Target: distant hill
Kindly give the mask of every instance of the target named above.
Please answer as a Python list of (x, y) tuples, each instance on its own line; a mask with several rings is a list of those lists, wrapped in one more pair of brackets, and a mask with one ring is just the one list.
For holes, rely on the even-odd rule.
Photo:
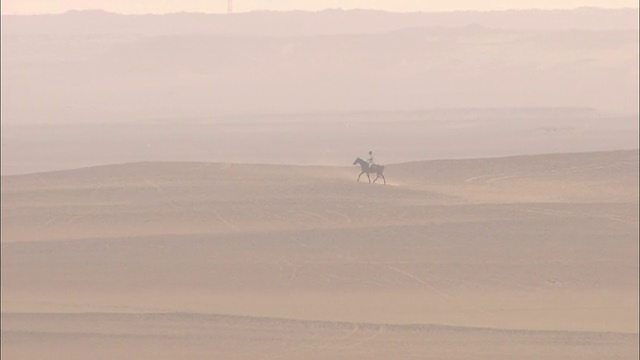
[(563, 11), (514, 11), (399, 14), (375, 11), (261, 12), (232, 15), (179, 14), (167, 15), (121, 15), (97, 11), (72, 12), (60, 15), (2, 16), (2, 122), (63, 122), (130, 121), (153, 118), (363, 111), (399, 111), (421, 109), (466, 108), (577, 107), (632, 114), (638, 113), (638, 51), (637, 10), (584, 9)]
[(164, 15), (123, 15), (99, 11), (73, 11), (60, 15), (2, 15), (2, 30), (3, 34), (124, 34), (132, 34), (149, 36), (175, 34), (198, 34), (278, 36), (301, 36), (374, 33), (391, 31), (409, 27), (462, 27), (474, 24), (487, 27), (509, 29), (535, 29), (558, 30), (576, 29), (591, 30), (638, 29), (638, 9), (615, 9), (582, 8), (573, 10), (520, 10), (484, 12), (472, 11), (421, 13), (393, 13), (370, 10), (329, 10), (318, 12), (275, 12), (261, 11), (230, 15), (222, 14), (180, 13)]

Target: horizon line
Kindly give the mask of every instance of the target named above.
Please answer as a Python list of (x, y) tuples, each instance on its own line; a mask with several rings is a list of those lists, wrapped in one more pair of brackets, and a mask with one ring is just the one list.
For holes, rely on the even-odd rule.
[(640, 10), (640, 4), (636, 7), (628, 7), (630, 6), (612, 8), (593, 6), (565, 7), (553, 8), (531, 8), (487, 9), (485, 10), (471, 9), (434, 10), (430, 11), (421, 10), (413, 11), (405, 11), (365, 8), (328, 8), (316, 10), (292, 9), (288, 10), (258, 9), (243, 11), (236, 10), (232, 13), (228, 13), (224, 11), (216, 12), (194, 11), (189, 10), (168, 12), (135, 12), (125, 13), (97, 8), (93, 9), (69, 9), (62, 12), (27, 12), (7, 13), (2, 10), (2, 16), (46, 16), (65, 15), (77, 13), (101, 13), (113, 15), (132, 16), (145, 16), (154, 15), (158, 16), (169, 15), (226, 15), (233, 16), (257, 13), (312, 13), (335, 12), (352, 12), (361, 11), (394, 14), (437, 14), (460, 13), (488, 13), (511, 12), (529, 12), (533, 11), (542, 12), (564, 11), (566, 12), (584, 10), (600, 10), (607, 11), (636, 10)]
[[(46, 170), (30, 172), (7, 174), (0, 174), (0, 178), (19, 177), (81, 171), (89, 169), (130, 166), (149, 164), (155, 165), (159, 164), (166, 165), (186, 164), (215, 165), (248, 166), (271, 167), (323, 168), (352, 168), (353, 166), (349, 160), (345, 164), (317, 163), (310, 163), (310, 164), (287, 162), (255, 162), (233, 161), (212, 161), (190, 160), (140, 160), (136, 161), (116, 162), (71, 167), (51, 170)], [(640, 148), (634, 147), (632, 148), (626, 148), (603, 150), (581, 150), (560, 152), (556, 151), (547, 152), (525, 153), (514, 153), (473, 157), (465, 156), (440, 157), (436, 158), (410, 159), (405, 161), (385, 163), (384, 166), (401, 166), (419, 163), (483, 161), (492, 160), (523, 158), (546, 157), (568, 155), (580, 156), (607, 153), (620, 153), (639, 152)]]

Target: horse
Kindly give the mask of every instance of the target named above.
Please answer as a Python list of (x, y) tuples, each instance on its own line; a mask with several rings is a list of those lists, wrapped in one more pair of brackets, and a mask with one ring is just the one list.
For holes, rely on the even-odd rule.
[(371, 168), (367, 162), (358, 157), (353, 163), (353, 166), (357, 164), (361, 166), (362, 171), (358, 177), (357, 181), (358, 183), (362, 174), (366, 174), (370, 184), (372, 183), (369, 174), (376, 173), (376, 177), (373, 181), (374, 184), (378, 178), (382, 177), (384, 184), (386, 184), (386, 180), (383, 174), (384, 166), (376, 164), (372, 164)]

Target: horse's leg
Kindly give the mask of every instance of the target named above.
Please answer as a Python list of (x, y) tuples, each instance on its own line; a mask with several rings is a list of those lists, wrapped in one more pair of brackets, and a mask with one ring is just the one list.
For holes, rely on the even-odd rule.
[(386, 180), (383, 174), (381, 172), (380, 175), (383, 179), (385, 186), (386, 184)]
[(374, 184), (379, 177), (379, 173), (373, 181)]
[(371, 182), (370, 175), (368, 172), (366, 173), (370, 184)]
[(365, 173), (363, 170), (359, 175), (357, 181), (358, 182), (359, 182), (361, 175)]

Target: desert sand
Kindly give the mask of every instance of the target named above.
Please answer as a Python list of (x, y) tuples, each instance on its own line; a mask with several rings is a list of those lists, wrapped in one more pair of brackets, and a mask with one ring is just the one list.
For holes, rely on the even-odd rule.
[(2, 357), (9, 359), (301, 359), (636, 359), (638, 355), (638, 150), (520, 156), (484, 159), (423, 161), (386, 165), (387, 184), (356, 183), (358, 167), (230, 164), (198, 162), (140, 162), (2, 177)]

